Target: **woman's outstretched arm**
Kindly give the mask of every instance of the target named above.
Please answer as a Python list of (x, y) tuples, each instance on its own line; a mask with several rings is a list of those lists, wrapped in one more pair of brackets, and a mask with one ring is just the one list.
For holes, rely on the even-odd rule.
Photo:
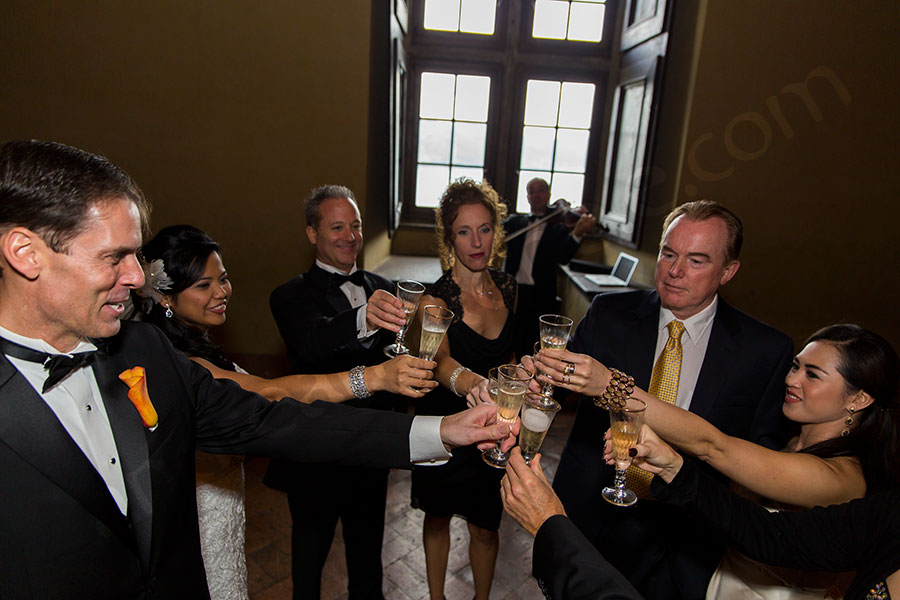
[[(865, 481), (858, 460), (848, 457), (824, 459), (806, 453), (774, 451), (742, 439), (727, 435), (702, 418), (688, 411), (662, 401), (636, 387), (632, 395), (648, 403), (644, 421), (668, 442), (708, 463), (734, 481), (755, 493), (779, 502), (805, 507), (839, 503), (863, 496), (866, 490)], [(588, 396), (598, 396), (605, 390), (610, 378), (610, 370), (590, 356), (563, 351), (542, 351), (538, 356), (538, 370), (549, 376), (553, 384)], [(574, 365), (575, 371), (567, 375), (564, 371), (567, 364)]]
[[(248, 374), (224, 370), (199, 357), (190, 357), (193, 361), (203, 366), (217, 379), (230, 379), (245, 389), (259, 394), (274, 402), (284, 397), (290, 397), (302, 402), (310, 403), (316, 400), (331, 402), (342, 402), (354, 398), (349, 381), (349, 371), (330, 374), (298, 374), (271, 379), (267, 379)], [(386, 391), (418, 399), (438, 385), (432, 378), (433, 362), (409, 356), (401, 356), (380, 364), (365, 368), (363, 375), (369, 392)]]

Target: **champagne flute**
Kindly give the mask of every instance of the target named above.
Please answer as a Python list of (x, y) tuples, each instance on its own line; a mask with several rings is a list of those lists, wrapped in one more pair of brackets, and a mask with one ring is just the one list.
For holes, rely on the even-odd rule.
[(406, 321), (402, 328), (397, 332), (395, 342), (385, 347), (384, 352), (388, 357), (393, 358), (400, 355), (409, 354), (409, 349), (403, 344), (405, 335), (413, 316), (417, 309), (419, 301), (425, 290), (425, 286), (417, 281), (409, 280), (402, 280), (397, 284), (396, 291), (397, 298), (400, 299), (403, 305), (403, 310), (406, 315)]
[[(572, 319), (562, 315), (550, 314), (546, 314), (539, 317), (540, 343), (541, 349), (546, 349), (563, 350), (566, 348), (570, 333), (573, 323)], [(548, 383), (544, 383), (542, 389), (542, 395), (549, 397), (553, 396), (553, 386)]]
[(423, 318), (422, 329), (419, 348), (419, 357), (428, 360), (433, 360), (436, 353), (442, 342), (444, 336), (455, 314), (448, 309), (435, 305), (425, 305), (423, 313)]
[(518, 442), (525, 462), (529, 465), (540, 448), (555, 416), (560, 409), (560, 404), (551, 398), (530, 392), (525, 397), (521, 410), (521, 422)]
[(612, 439), (616, 469), (614, 486), (603, 488), (602, 497), (616, 506), (630, 506), (638, 500), (636, 494), (625, 486), (626, 471), (633, 459), (629, 456), (629, 450), (636, 445), (643, 420), (647, 402), (634, 398), (628, 398), (624, 407), (613, 407), (609, 408)]
[[(498, 411), (497, 418), (498, 422), (506, 423), (513, 426), (533, 375), (520, 364), (505, 364), (498, 367), (499, 383), (497, 399)], [(500, 440), (495, 448), (484, 451), (482, 456), (486, 463), (497, 468), (505, 468), (510, 454), (502, 451), (502, 444), (504, 440)]]
[(488, 375), (488, 392), (495, 404), (497, 404), (499, 391), (499, 367), (494, 367), (489, 370)]

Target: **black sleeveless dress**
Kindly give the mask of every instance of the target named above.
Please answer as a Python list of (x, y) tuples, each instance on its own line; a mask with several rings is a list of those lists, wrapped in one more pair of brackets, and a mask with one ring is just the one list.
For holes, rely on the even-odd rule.
[[(499, 483), (506, 471), (488, 466), (481, 458), (481, 452), (474, 445), (455, 449), (450, 460), (443, 466), (415, 466), (412, 473), (411, 505), (433, 516), (440, 517), (460, 516), (475, 526), (494, 531), (499, 528), (502, 511)], [(425, 293), (444, 300), (455, 316), (447, 332), (451, 356), (462, 365), (485, 377), (491, 368), (510, 362), (513, 355), (515, 339), (513, 313), (516, 291), (516, 280), (508, 274), (489, 269), (489, 274), (501, 293), (508, 315), (501, 333), (494, 339), (484, 338), (463, 322), (463, 310), (460, 300), (460, 288), (452, 278), (452, 271), (448, 271)], [(417, 402), (416, 413), (420, 415), (448, 415), (467, 409), (465, 398), (458, 397), (448, 389), (439, 387)]]

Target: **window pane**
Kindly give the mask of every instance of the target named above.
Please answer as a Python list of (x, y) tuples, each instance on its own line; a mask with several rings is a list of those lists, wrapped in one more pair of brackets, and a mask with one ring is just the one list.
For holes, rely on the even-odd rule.
[(452, 123), (448, 121), (420, 120), (419, 125), (418, 156), (418, 162), (443, 163), (449, 163), (451, 145)]
[(524, 127), (523, 133), (522, 150), (520, 169), (550, 169), (552, 165), (555, 133), (555, 128), (550, 128)]
[(485, 76), (478, 76), (461, 75), (457, 76), (456, 95), (455, 119), (460, 120), (486, 122), (488, 115), (490, 88), (490, 78)]
[(569, 3), (565, 1), (553, 0), (536, 0), (534, 10), (534, 21), (532, 34), (534, 38), (553, 39), (565, 39), (566, 35), (569, 7)]
[(424, 118), (453, 119), (453, 104), (455, 76), (451, 74), (423, 72), (421, 78), (420, 107), (419, 117)]
[(584, 174), (574, 174), (556, 173), (553, 177), (551, 185), (552, 187), (552, 198), (565, 198), (572, 206), (576, 208), (582, 204), (584, 181)]
[(466, 33), (486, 34), (490, 35), (494, 33), (495, 24), (496, 0), (462, 0), (462, 6), (459, 30)]
[(449, 182), (450, 168), (446, 166), (418, 165), (417, 172), (415, 203), (417, 206), (428, 207), (436, 207), (444, 190), (447, 186)]
[[(517, 192), (515, 208), (515, 212), (526, 214), (530, 213), (530, 206), (527, 201), (527, 193), (526, 191), (527, 183), (534, 178), (538, 177), (550, 182), (552, 174), (548, 171), (528, 171), (524, 170), (520, 171)], [(551, 196), (552, 199), (552, 191)]]
[(612, 197), (609, 204), (611, 210), (619, 214), (628, 214), (628, 209), (636, 167), (635, 160), (638, 144), (638, 134), (640, 127), (644, 94), (644, 85), (632, 85), (625, 88), (624, 97), (621, 101), (621, 122)]
[(451, 170), (451, 181), (454, 181), (462, 177), (467, 177), (479, 183), (484, 179), (484, 169), (477, 167), (466, 167), (454, 166)]
[(486, 124), (457, 122), (455, 126), (453, 145), (453, 164), (476, 166), (480, 167), (484, 165), (485, 144), (487, 128)]
[(449, 31), (458, 31), (459, 27), (459, 12), (460, 4), (459, 0), (425, 0), (424, 25), (425, 29)]
[(589, 130), (563, 129), (558, 130), (555, 161), (554, 168), (555, 171), (567, 171), (584, 172), (586, 164), (589, 136)]
[(552, 81), (529, 80), (527, 84), (524, 125), (533, 125), (555, 126), (557, 124), (560, 88), (560, 83)]
[(562, 85), (559, 120), (559, 127), (590, 128), (595, 88), (595, 84), (564, 82)]
[(603, 24), (605, 15), (605, 5), (580, 2), (572, 2), (569, 24), (568, 37), (569, 40), (578, 41), (599, 42), (602, 37)]

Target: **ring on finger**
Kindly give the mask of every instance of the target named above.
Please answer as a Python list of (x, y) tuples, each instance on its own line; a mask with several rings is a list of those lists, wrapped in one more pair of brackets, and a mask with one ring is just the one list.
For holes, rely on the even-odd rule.
[(565, 373), (564, 378), (564, 382), (565, 384), (569, 384), (569, 381), (570, 377), (568, 373)]
[(575, 370), (575, 368), (574, 364), (568, 363), (564, 369), (564, 373), (568, 375), (574, 374)]

